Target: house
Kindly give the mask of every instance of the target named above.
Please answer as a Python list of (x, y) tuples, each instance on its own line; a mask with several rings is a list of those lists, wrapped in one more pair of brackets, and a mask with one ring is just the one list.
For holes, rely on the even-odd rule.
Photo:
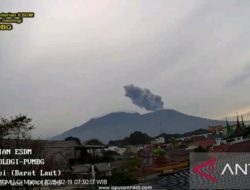
[(78, 164), (73, 166), (72, 169), (72, 174), (79, 177), (84, 177), (91, 178), (100, 177), (111, 176), (111, 170), (110, 163), (98, 163), (94, 164)]
[(107, 151), (112, 151), (116, 152), (120, 155), (124, 155), (124, 154), (126, 150), (127, 149), (123, 147), (113, 146), (107, 146), (109, 147), (104, 150)]
[(241, 115), (242, 121), (240, 124), (239, 119), (237, 114), (237, 123), (234, 125), (229, 125), (229, 124), (226, 120), (226, 127), (224, 127), (223, 134), (223, 135), (218, 136), (218, 134), (217, 133), (216, 139), (216, 143), (217, 145), (229, 143), (230, 144), (238, 143), (248, 141), (250, 140), (250, 127), (247, 127), (244, 122), (243, 118)]
[(212, 147), (212, 152), (228, 152), (229, 149), (231, 145), (229, 144), (222, 144)]
[(103, 145), (84, 145), (82, 146), (80, 145), (74, 148), (77, 150), (86, 150), (86, 152), (90, 154), (90, 155), (94, 157), (95, 156), (103, 156), (104, 152), (104, 150), (109, 146)]
[(212, 152), (250, 152), (250, 141), (244, 141), (246, 142), (242, 142), (231, 144), (222, 144), (218, 146), (213, 147)]
[(45, 159), (47, 163), (50, 163), (51, 167), (58, 169), (61, 169), (62, 171), (71, 169), (71, 166), (70, 161), (77, 158), (80, 155), (75, 153), (75, 146), (77, 146), (79, 145), (75, 142), (77, 141), (47, 141), (47, 142), (44, 146)]
[(193, 142), (188, 146), (187, 150), (193, 150), (199, 147), (203, 147), (202, 148), (207, 150), (213, 146), (216, 142), (215, 139), (211, 138), (212, 139), (198, 140)]
[(210, 132), (214, 134), (215, 133), (217, 132), (215, 131), (223, 131), (224, 127), (223, 125), (216, 125), (214, 126), (209, 126), (208, 129)]
[(72, 166), (72, 174), (76, 176), (82, 177), (86, 177), (89, 178), (91, 176), (92, 168), (91, 169), (92, 165), (90, 164), (79, 164)]
[(138, 152), (138, 156), (142, 157), (143, 159), (144, 166), (145, 165), (152, 165), (153, 163), (153, 153), (154, 147), (150, 145), (149, 146), (145, 146), (143, 150), (141, 150)]
[(131, 145), (127, 146), (125, 153), (124, 152), (125, 157), (129, 158), (136, 157), (140, 149), (139, 147)]
[(155, 139), (151, 141), (151, 144), (164, 144), (165, 142), (165, 138), (163, 137), (157, 137), (159, 138), (155, 138)]

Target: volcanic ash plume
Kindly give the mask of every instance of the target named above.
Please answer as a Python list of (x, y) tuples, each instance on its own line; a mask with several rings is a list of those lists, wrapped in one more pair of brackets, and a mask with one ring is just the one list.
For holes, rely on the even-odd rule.
[(160, 96), (159, 95), (155, 95), (150, 92), (151, 91), (147, 89), (143, 89), (139, 87), (137, 87), (133, 85), (126, 85), (128, 86), (124, 86), (124, 88), (126, 92), (125, 96), (129, 97), (135, 105), (139, 106), (141, 108), (145, 108), (146, 110), (153, 111), (160, 109), (162, 109), (164, 104)]

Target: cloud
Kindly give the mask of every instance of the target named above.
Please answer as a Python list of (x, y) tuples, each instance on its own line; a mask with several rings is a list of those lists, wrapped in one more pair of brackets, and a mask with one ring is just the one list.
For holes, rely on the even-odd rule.
[(147, 0), (143, 1), (89, 0), (83, 1), (77, 0), (73, 2), (64, 0), (54, 0), (52, 5), (49, 0), (39, 0), (32, 3), (27, 0), (1, 0), (1, 12), (16, 11), (34, 11), (37, 16), (33, 19), (27, 19), (20, 25), (16, 25), (12, 32), (1, 32), (0, 65), (1, 115), (12, 115), (20, 113), (25, 113), (34, 119), (38, 136), (42, 134), (55, 135), (72, 127), (83, 123), (91, 118), (115, 111), (131, 111), (145, 112), (137, 106), (134, 106), (124, 98), (124, 84), (137, 84), (160, 94), (163, 102), (168, 102), (167, 106), (189, 114), (212, 118), (250, 105), (249, 92), (249, 73), (245, 66), (250, 58), (250, 34), (250, 1), (240, 0), (205, 1), (190, 0), (188, 3), (184, 0), (173, 1), (167, 0), (151, 1)]
[(126, 85), (128, 86), (124, 86), (124, 88), (126, 92), (125, 96), (129, 97), (135, 105), (139, 106), (141, 108), (145, 108), (146, 110), (153, 111), (160, 109), (162, 109), (164, 104), (161, 97), (158, 95), (153, 94), (147, 89), (143, 89), (139, 87), (137, 87), (133, 85)]

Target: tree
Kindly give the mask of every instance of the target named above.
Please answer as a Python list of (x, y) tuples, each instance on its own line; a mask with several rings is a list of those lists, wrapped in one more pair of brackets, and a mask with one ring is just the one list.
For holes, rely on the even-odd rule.
[(6, 138), (15, 139), (18, 144), (19, 142), (19, 140), (26, 139), (30, 138), (30, 134), (34, 127), (31, 123), (31, 118), (28, 118), (27, 116), (20, 114), (19, 115), (12, 117), (9, 118), (11, 119), (8, 119), (1, 117), (0, 122), (0, 142), (2, 147), (2, 145), (3, 139)]
[(117, 170), (119, 171), (114, 171), (108, 181), (109, 183), (109, 185), (118, 186), (127, 186), (131, 185), (136, 184), (139, 182), (133, 174), (132, 172), (121, 170)]
[(123, 139), (122, 143), (125, 145), (135, 145), (146, 144), (150, 144), (152, 138), (146, 134), (139, 131), (137, 131), (131, 134), (130, 135), (130, 136), (124, 139)]
[(166, 153), (166, 152), (163, 148), (162, 149), (159, 145), (153, 152), (155, 156), (160, 157), (165, 157)]
[(169, 142), (170, 144), (171, 139), (174, 138), (178, 138), (182, 136), (179, 134), (170, 134), (162, 133), (156, 137), (155, 138), (163, 137), (165, 140), (165, 142)]
[(74, 141), (79, 145), (81, 145), (81, 142), (79, 138), (70, 136), (70, 137), (65, 138), (65, 141)]
[(208, 152), (206, 149), (200, 146), (199, 146), (192, 151), (196, 152)]
[(87, 141), (86, 144), (87, 145), (103, 145), (103, 144), (100, 140), (96, 139), (91, 139)]
[(178, 147), (179, 143), (179, 141), (175, 138), (171, 138), (170, 144), (171, 142), (172, 147), (174, 150)]
[(154, 158), (154, 163), (158, 166), (164, 165), (166, 162), (166, 156), (165, 158), (166, 152), (162, 147), (158, 146), (153, 152), (155, 157)]
[[(25, 158), (30, 159), (35, 158), (40, 159), (38, 158), (43, 158), (43, 153), (41, 144), (37, 141), (31, 141), (31, 132), (34, 128), (31, 122), (33, 120), (24, 115), (20, 114), (14, 117), (6, 118), (0, 117), (0, 144), (1, 148), (8, 149), (32, 149), (32, 155), (25, 155)], [(20, 164), (15, 166), (11, 165), (1, 165), (0, 170), (3, 171), (3, 170), (7, 171), (7, 176), (2, 177), (2, 179), (30, 179), (35, 177), (26, 177), (24, 178), (16, 176), (11, 176), (11, 172), (13, 169), (22, 171), (33, 171), (31, 170), (40, 171), (44, 165), (24, 165)], [(28, 190), (35, 188), (30, 186), (25, 185), (20, 187), (8, 185), (3, 187), (4, 189), (9, 190), (23, 189)], [(0, 159), (22, 159), (22, 156), (16, 155), (11, 151), (11, 155), (0, 155)], [(36, 189), (40, 189), (37, 186)]]

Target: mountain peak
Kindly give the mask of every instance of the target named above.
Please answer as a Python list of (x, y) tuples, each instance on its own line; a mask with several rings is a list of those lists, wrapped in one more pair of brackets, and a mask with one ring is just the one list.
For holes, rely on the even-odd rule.
[(224, 121), (212, 120), (204, 118), (198, 117), (193, 116), (182, 113), (172, 109), (162, 109), (144, 114), (124, 112), (115, 112), (96, 118), (92, 119), (78, 127), (72, 129), (65, 132), (60, 135), (54, 137), (51, 139), (58, 140), (65, 139), (66, 137), (71, 136), (77, 137), (83, 140), (87, 140), (93, 138), (97, 138), (102, 141), (106, 142), (110, 140), (121, 139), (127, 136), (135, 131), (140, 131), (149, 135), (154, 136), (158, 135), (161, 133), (166, 133), (170, 134), (175, 133), (183, 133), (192, 131), (201, 128), (206, 129), (210, 125), (215, 125), (224, 124)]

